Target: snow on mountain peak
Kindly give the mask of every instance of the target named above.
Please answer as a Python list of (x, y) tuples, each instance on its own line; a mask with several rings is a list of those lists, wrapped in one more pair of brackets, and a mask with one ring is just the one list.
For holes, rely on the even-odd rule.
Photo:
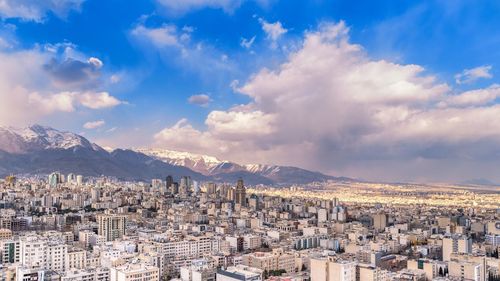
[(140, 152), (147, 155), (152, 156), (159, 159), (178, 160), (183, 160), (188, 159), (195, 162), (199, 162), (202, 161), (207, 164), (216, 165), (222, 162), (224, 162), (213, 156), (204, 155), (187, 152), (183, 152), (163, 149), (148, 149), (142, 148), (140, 149), (136, 149), (136, 151)]
[(84, 138), (78, 135), (69, 132), (59, 131), (49, 127), (38, 125), (30, 125), (32, 126), (22, 128), (8, 127), (0, 127), (0, 149), (12, 153), (23, 153), (31, 150), (50, 149), (68, 149), (80, 146), (90, 148), (94, 150), (99, 150), (94, 145)]

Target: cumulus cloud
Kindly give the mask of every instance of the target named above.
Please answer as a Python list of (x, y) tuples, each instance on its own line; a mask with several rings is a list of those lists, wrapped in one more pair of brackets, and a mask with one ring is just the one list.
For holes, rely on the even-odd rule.
[(73, 112), (79, 106), (91, 109), (101, 109), (114, 107), (124, 103), (116, 98), (111, 96), (106, 92), (64, 92), (47, 94), (43, 95), (37, 92), (29, 93), (28, 99), (28, 103), (39, 108), (46, 113), (51, 113), (59, 111), (66, 112)]
[[(60, 61), (55, 53), (44, 48), (33, 48), (35, 49), (0, 52), (0, 91), (0, 123), (6, 125), (24, 125), (35, 122), (39, 122), (40, 118), (57, 113), (65, 113), (74, 112), (80, 109), (98, 109), (111, 108), (124, 102), (106, 92), (98, 90), (92, 82), (96, 73), (89, 73), (104, 66), (98, 58), (90, 58), (84, 61), (73, 59), (71, 65), (78, 60), (77, 67), (62, 66), (53, 62)], [(48, 69), (47, 65), (51, 65), (50, 70), (62, 68), (76, 72), (78, 75), (65, 76), (57, 71), (52, 73)]]
[(237, 89), (240, 93), (251, 98), (251, 102), (225, 111), (213, 111), (207, 116), (204, 129), (196, 129), (185, 119), (171, 127), (164, 129), (155, 136), (156, 144), (183, 150), (214, 154), (223, 158), (242, 162), (273, 163), (296, 165), (337, 174), (383, 180), (447, 180), (461, 178), (498, 176), (489, 169), (478, 168), (500, 155), (500, 123), (496, 121), (500, 115), (500, 107), (493, 102), (498, 95), (498, 86), (455, 94), (451, 88), (421, 67), (371, 59), (360, 46), (349, 42), (349, 30), (343, 22), (322, 24), (316, 29), (306, 33), (301, 47), (276, 69), (262, 69)]
[(266, 34), (267, 38), (271, 41), (271, 47), (276, 48), (277, 46), (277, 42), (288, 30), (283, 27), (282, 23), (278, 21), (274, 23), (270, 23), (261, 18), (260, 17), (259, 21), (261, 24), (263, 30)]
[(60, 17), (65, 17), (72, 10), (79, 11), (84, 0), (0, 0), (0, 18), (19, 18), (28, 21), (36, 21), (38, 22), (43, 21), (47, 14), (50, 12)]
[(457, 84), (467, 84), (472, 83), (482, 78), (484, 79), (488, 79), (493, 77), (491, 73), (490, 72), (493, 66), (487, 65), (484, 66), (480, 66), (475, 68), (463, 70), (461, 73), (455, 75), (455, 80)]
[(63, 61), (59, 61), (54, 58), (50, 60), (50, 62), (44, 65), (44, 69), (49, 73), (56, 85), (64, 87), (68, 86), (77, 87), (81, 87), (83, 86), (88, 87), (95, 86), (101, 76), (100, 71), (103, 66), (102, 61), (97, 58), (91, 57), (86, 62), (71, 58), (67, 58)]
[(199, 94), (197, 95), (193, 95), (188, 98), (188, 102), (191, 104), (198, 105), (204, 107), (208, 106), (212, 100), (209, 95), (203, 94)]
[(93, 109), (101, 109), (114, 107), (121, 104), (126, 103), (112, 96), (106, 92), (100, 92), (96, 93), (92, 92), (84, 92), (86, 93), (81, 93), (77, 96), (77, 100), (84, 106)]
[(96, 129), (101, 127), (105, 125), (105, 121), (103, 120), (99, 120), (95, 121), (91, 121), (87, 122), (82, 126), (86, 129)]

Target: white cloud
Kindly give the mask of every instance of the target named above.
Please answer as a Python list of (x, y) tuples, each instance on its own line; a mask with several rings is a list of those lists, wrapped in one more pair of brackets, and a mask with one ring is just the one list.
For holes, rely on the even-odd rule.
[(42, 95), (36, 92), (29, 94), (28, 99), (28, 103), (48, 114), (59, 111), (66, 112), (73, 112), (75, 109), (75, 96), (78, 93), (69, 92), (55, 93), (57, 94)]
[(267, 37), (271, 42), (271, 47), (276, 48), (277, 46), (277, 42), (288, 30), (283, 27), (282, 23), (278, 21), (274, 23), (270, 23), (261, 18), (260, 17), (259, 21), (261, 24), (263, 31), (266, 33)]
[(105, 125), (105, 121), (103, 120), (99, 120), (95, 121), (91, 121), (87, 122), (82, 126), (86, 129), (96, 129), (101, 127)]
[(442, 106), (450, 105), (453, 106), (478, 106), (485, 105), (489, 103), (493, 102), (500, 97), (500, 85), (495, 84), (487, 88), (475, 90), (468, 91), (454, 96), (449, 97), (447, 100), (440, 104)]
[(274, 132), (275, 129), (273, 125), (274, 117), (272, 114), (266, 114), (260, 111), (250, 111), (246, 112), (240, 111), (232, 111), (228, 112), (222, 111), (212, 111), (208, 116), (205, 122), (212, 134), (217, 137), (226, 140), (234, 140), (239, 141), (249, 137), (255, 137), (261, 135), (268, 135)]
[(493, 77), (491, 73), (490, 72), (493, 66), (487, 65), (484, 66), (480, 66), (475, 68), (463, 70), (461, 73), (455, 75), (455, 80), (457, 84), (467, 84), (472, 83), (482, 78), (484, 79), (488, 79)]
[(160, 27), (154, 28), (148, 28), (141, 24), (134, 28), (131, 32), (132, 35), (140, 39), (150, 41), (152, 45), (159, 48), (168, 47), (180, 47), (180, 41), (178, 32), (176, 26), (172, 25), (164, 25)]
[(49, 11), (60, 17), (64, 17), (72, 10), (79, 11), (84, 0), (0, 0), (0, 18), (19, 18), (28, 21), (35, 21), (39, 22), (44, 20)]
[(173, 126), (169, 128), (166, 128), (159, 132), (155, 136), (155, 140), (162, 145), (174, 149), (182, 150), (188, 147), (193, 151), (210, 151), (215, 147), (219, 150), (225, 150), (225, 142), (222, 142), (216, 139), (208, 132), (202, 132), (193, 128), (186, 119), (181, 119)]
[(306, 32), (302, 47), (290, 55), (287, 61), (275, 70), (263, 69), (238, 88), (239, 92), (251, 98), (252, 102), (223, 111), (212, 111), (206, 118), (204, 130), (194, 128), (185, 118), (172, 127), (164, 129), (155, 136), (156, 144), (177, 149), (211, 154), (241, 162), (273, 163), (293, 165), (351, 176), (385, 180), (445, 180), (472, 177), (498, 177), (491, 169), (481, 170), (486, 161), (497, 161), (500, 150), (500, 106), (492, 103), (498, 95), (498, 85), (454, 95), (448, 85), (439, 81), (419, 65), (407, 65), (372, 59), (359, 46), (349, 42), (348, 28), (341, 22), (336, 24), (325, 23), (320, 25), (317, 30)]
[(0, 49), (8, 49), (12, 48), (12, 44), (10, 43), (5, 39), (1, 37), (0, 38)]
[(193, 10), (198, 10), (204, 8), (222, 9), (227, 12), (231, 12), (235, 9), (239, 7), (244, 0), (157, 0), (158, 3), (165, 8), (167, 13), (172, 14), (183, 14)]
[(256, 36), (253, 36), (253, 37), (249, 39), (243, 38), (241, 38), (240, 45), (243, 47), (247, 49), (250, 49), (252, 46), (256, 38)]
[(88, 63), (92, 65), (97, 69), (99, 69), (103, 67), (103, 63), (100, 59), (93, 57), (92, 57), (88, 59)]
[[(124, 103), (106, 92), (94, 89), (96, 85), (93, 80), (82, 79), (85, 83), (62, 83), (64, 79), (49, 72), (46, 67), (57, 54), (42, 48), (35, 48), (28, 50), (20, 50), (4, 52), (0, 52), (0, 90), (0, 124), (7, 125), (24, 125), (40, 121), (43, 117), (59, 113), (68, 113), (77, 111), (84, 108), (91, 109), (100, 109), (112, 107)], [(95, 67), (102, 67), (100, 60), (92, 58), (87, 61), (71, 60), (80, 64)]]
[(109, 79), (112, 84), (115, 84), (120, 82), (122, 77), (121, 76), (117, 74), (114, 74), (110, 76), (110, 79)]
[(132, 39), (143, 49), (146, 54), (151, 55), (155, 60), (158, 56), (164, 62), (168, 64), (176, 64), (180, 67), (199, 74), (203, 78), (213, 80), (226, 78), (225, 72), (234, 69), (234, 63), (225, 53), (221, 52), (212, 46), (201, 42), (193, 42), (191, 39), (191, 34), (195, 29), (188, 27), (184, 27), (180, 29), (173, 25), (164, 24), (159, 27), (148, 27), (141, 23), (133, 28), (130, 33)]
[[(251, 2), (251, 0), (156, 0), (164, 12), (169, 15), (182, 15), (188, 13), (192, 11), (200, 10), (206, 8), (216, 9), (220, 9), (227, 13), (231, 13), (238, 8), (245, 2)], [(256, 3), (262, 7), (265, 8), (269, 7), (276, 0), (252, 0)]]
[(124, 103), (116, 98), (111, 96), (106, 92), (65, 92), (43, 95), (37, 92), (29, 93), (28, 99), (28, 103), (37, 107), (47, 114), (59, 111), (66, 112), (74, 112), (78, 106), (85, 107), (91, 109), (100, 109), (111, 108)]
[(203, 94), (199, 94), (197, 95), (193, 95), (188, 98), (188, 102), (191, 104), (198, 105), (204, 107), (208, 106), (212, 100), (209, 95)]
[(90, 92), (86, 92), (78, 95), (77, 100), (84, 106), (93, 109), (101, 109), (114, 107), (125, 103), (107, 93), (108, 92), (100, 92), (96, 93)]

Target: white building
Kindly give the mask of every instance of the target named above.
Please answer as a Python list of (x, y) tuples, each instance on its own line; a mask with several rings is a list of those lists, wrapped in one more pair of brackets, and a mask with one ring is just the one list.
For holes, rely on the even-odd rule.
[(157, 267), (148, 265), (137, 261), (135, 261), (119, 266), (110, 268), (110, 281), (159, 281), (160, 279), (159, 268)]
[(216, 276), (217, 281), (263, 281), (263, 271), (258, 269), (239, 265), (237, 266), (229, 267), (224, 270), (218, 270)]

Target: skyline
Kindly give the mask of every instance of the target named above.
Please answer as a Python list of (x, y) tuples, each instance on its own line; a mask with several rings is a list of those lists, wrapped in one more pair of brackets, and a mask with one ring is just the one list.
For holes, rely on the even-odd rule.
[(500, 113), (497, 102), (500, 91), (497, 62), (500, 58), (498, 30), (500, 19), (495, 18), (500, 6), (492, 1), (455, 3), (436, 1), (414, 4), (409, 1), (395, 5), (388, 1), (358, 5), (342, 1), (296, 1), (291, 4), (284, 1), (195, 1), (155, 0), (119, 5), (119, 1), (78, 0), (17, 2), (8, 0), (0, 3), (0, 115), (0, 125), (17, 126), (38, 123), (81, 134), (100, 145), (120, 148), (137, 147), (156, 147), (204, 154), (242, 163), (286, 164), (321, 171), (332, 175), (386, 181), (458, 181), (483, 178), (500, 183), (497, 170), (500, 145), (500, 126), (496, 120)]

